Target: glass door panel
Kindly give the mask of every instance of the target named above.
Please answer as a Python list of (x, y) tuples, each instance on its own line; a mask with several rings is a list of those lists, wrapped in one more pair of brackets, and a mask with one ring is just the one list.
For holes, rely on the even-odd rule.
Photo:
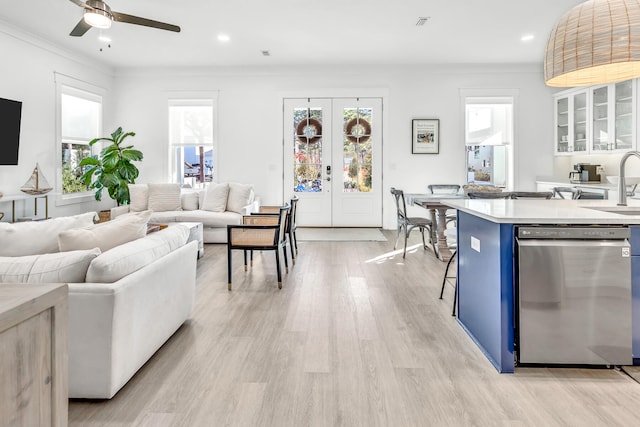
[(556, 131), (557, 139), (556, 144), (557, 152), (569, 152), (569, 143), (568, 139), (569, 135), (569, 97), (557, 99), (556, 112), (557, 110), (557, 133)]
[(632, 102), (633, 96), (632, 80), (621, 82), (615, 84), (615, 144), (614, 149), (620, 149), (627, 150), (632, 148), (633, 144), (633, 104)]
[(608, 96), (609, 98), (608, 86), (604, 86), (593, 89), (592, 93), (593, 101), (592, 122), (593, 120), (593, 135), (592, 150), (597, 151), (609, 150), (609, 119), (608, 115), (609, 107)]
[(323, 153), (323, 139), (322, 132), (323, 112), (321, 108), (295, 108), (293, 111), (294, 116), (293, 125), (293, 142), (294, 150), (293, 155), (294, 175), (294, 186), (293, 191), (297, 193), (302, 192), (323, 192), (323, 178), (322, 173), (323, 161), (322, 157)]
[(582, 92), (574, 95), (574, 108), (573, 110), (574, 114), (573, 131), (574, 140), (573, 149), (574, 152), (587, 152), (587, 92)]
[(370, 192), (372, 185), (372, 142), (371, 138), (372, 134), (373, 114), (372, 108), (343, 108), (343, 144), (342, 157), (343, 170), (342, 179), (343, 183), (342, 192)]

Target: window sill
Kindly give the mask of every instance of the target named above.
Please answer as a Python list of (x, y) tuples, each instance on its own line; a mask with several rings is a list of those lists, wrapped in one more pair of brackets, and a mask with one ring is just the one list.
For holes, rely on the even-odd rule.
[(56, 198), (55, 202), (55, 206), (63, 206), (82, 203), (90, 202), (95, 201), (95, 197), (94, 193), (86, 192), (87, 193), (82, 193), (71, 195), (60, 195)]

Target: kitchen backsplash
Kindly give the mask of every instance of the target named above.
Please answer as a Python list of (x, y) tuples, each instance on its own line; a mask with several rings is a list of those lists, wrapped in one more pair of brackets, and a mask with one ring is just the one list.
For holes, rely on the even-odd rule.
[[(584, 155), (562, 156), (556, 156), (554, 159), (554, 176), (560, 178), (569, 178), (569, 172), (573, 170), (573, 165), (577, 163), (581, 163), (598, 164), (604, 167), (605, 171), (602, 179), (606, 182), (605, 175), (618, 175), (619, 164), (620, 160), (624, 153), (614, 154), (598, 155)], [(626, 163), (626, 176), (640, 176), (640, 159), (634, 158), (630, 158)]]

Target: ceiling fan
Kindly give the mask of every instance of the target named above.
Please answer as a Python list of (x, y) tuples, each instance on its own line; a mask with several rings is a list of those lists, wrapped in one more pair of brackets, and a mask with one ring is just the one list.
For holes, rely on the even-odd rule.
[(101, 0), (88, 0), (85, 2), (78, 0), (69, 0), (84, 9), (84, 15), (69, 35), (79, 37), (83, 35), (92, 27), (104, 29), (110, 28), (112, 21), (128, 23), (166, 30), (180, 33), (181, 27), (161, 22), (139, 17), (112, 11), (110, 7), (106, 3)]

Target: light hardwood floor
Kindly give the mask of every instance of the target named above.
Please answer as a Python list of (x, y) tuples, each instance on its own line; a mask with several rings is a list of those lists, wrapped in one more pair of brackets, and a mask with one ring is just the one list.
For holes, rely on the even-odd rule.
[(420, 248), (403, 255), (387, 256), (393, 245), (393, 233), (386, 232), (390, 242), (299, 242), (300, 252), (296, 263), (284, 277), (283, 289), (278, 291), (272, 251), (256, 254), (253, 268), (247, 274), (242, 269), (242, 252), (235, 253), (233, 292), (226, 291), (226, 245), (206, 245), (204, 257), (198, 262), (198, 288), (195, 316), (174, 335), (113, 399), (106, 401), (70, 400), (69, 417), (70, 426), (465, 426), (557, 426), (640, 425), (640, 385), (621, 371), (600, 369), (517, 368), (514, 375), (499, 375), (450, 314), (452, 287), (447, 288), (444, 301), (437, 298), (444, 264)]

